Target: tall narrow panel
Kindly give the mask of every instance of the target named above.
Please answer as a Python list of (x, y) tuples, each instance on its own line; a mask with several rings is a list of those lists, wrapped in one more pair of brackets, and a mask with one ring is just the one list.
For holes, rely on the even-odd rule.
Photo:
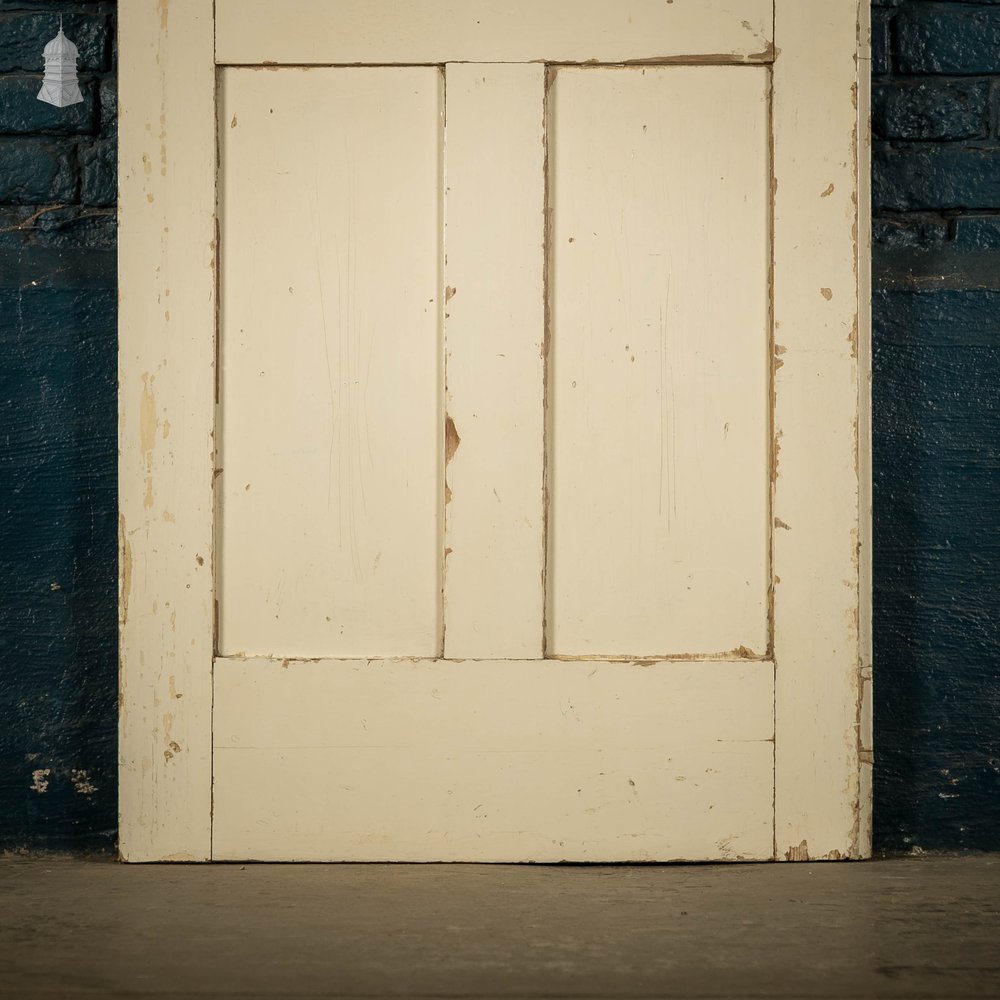
[(289, 69), (224, 71), (221, 112), (221, 363), (220, 650), (280, 655), (433, 655), (439, 644), (441, 455), (439, 354), (441, 74), (436, 68)]
[(215, 859), (395, 861), (601, 861), (766, 859), (772, 856), (773, 722), (773, 666), (770, 662), (654, 663), (558, 663), (535, 660), (454, 663), (439, 661), (290, 662), (222, 659), (215, 664), (215, 740), (214, 855)]
[(768, 535), (769, 197), (767, 70), (758, 67), (705, 67), (559, 69), (549, 95), (551, 347), (549, 381), (549, 564), (548, 653), (557, 655), (765, 654), (767, 646)]
[(444, 608), (445, 656), (475, 658), (541, 657), (543, 630), (543, 519), (544, 161), (543, 108), (545, 70), (541, 65), (448, 65), (447, 72), (445, 237), (447, 302), (445, 309), (446, 406), (449, 418)]

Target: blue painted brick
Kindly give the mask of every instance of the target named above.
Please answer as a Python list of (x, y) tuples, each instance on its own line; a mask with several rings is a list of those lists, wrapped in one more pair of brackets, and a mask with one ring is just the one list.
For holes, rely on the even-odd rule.
[(877, 77), (888, 75), (891, 71), (891, 48), (890, 41), (891, 11), (874, 9), (872, 13), (871, 32), (871, 48), (872, 74)]
[(922, 2), (910, 4), (898, 14), (895, 22), (899, 67), (903, 73), (922, 74), (944, 73), (951, 74), (990, 74), (1000, 72), (1000, 6), (991, 4), (935, 4)]
[(76, 201), (78, 181), (75, 146), (69, 143), (36, 139), (9, 139), (0, 139), (0, 202), (19, 204), (41, 204)]
[[(1000, 347), (1000, 291), (975, 289), (971, 290), (932, 290), (878, 291), (873, 293), (873, 339), (881, 348), (885, 348), (887, 358), (905, 356), (887, 348), (909, 348), (920, 346), (955, 349)], [(988, 379), (982, 387), (986, 400), (996, 396), (996, 384)], [(1000, 449), (1000, 434), (995, 445)]]
[(116, 204), (117, 196), (117, 148), (114, 140), (101, 140), (81, 148), (82, 185), (81, 190), (81, 200), (83, 204), (95, 206), (111, 206)]
[[(991, 215), (987, 216), (966, 216), (958, 218), (955, 223), (955, 238), (954, 242), (957, 249), (979, 251), (1000, 251), (1000, 215)], [(1000, 256), (998, 256), (997, 267), (1000, 272)]]
[(39, 209), (35, 206), (0, 206), (0, 250), (27, 247), (113, 249), (116, 244), (116, 213), (114, 207), (100, 208), (71, 205)]
[(1000, 209), (1000, 149), (994, 147), (958, 144), (927, 144), (900, 148), (876, 147), (873, 154), (872, 198), (874, 210), (904, 211)]
[(948, 224), (943, 218), (925, 218), (909, 216), (872, 219), (872, 244), (875, 251), (911, 249), (925, 249), (942, 245), (948, 236)]
[(872, 125), (875, 136), (885, 139), (916, 140), (952, 140), (986, 138), (989, 131), (988, 113), (991, 85), (988, 79), (940, 81), (924, 80), (912, 82), (897, 82), (874, 85), (872, 95)]
[(103, 138), (117, 137), (118, 92), (117, 82), (114, 78), (106, 78), (100, 82), (100, 133)]
[(97, 126), (94, 85), (85, 81), (80, 84), (84, 102), (59, 109), (36, 98), (42, 82), (39, 76), (11, 75), (0, 77), (0, 134), (80, 134), (93, 133)]
[[(55, 6), (51, 13), (31, 12), (0, 12), (0, 72), (19, 71), (40, 72), (44, 69), (43, 46), (58, 33), (60, 11)], [(97, 14), (65, 13), (64, 18), (64, 33), (77, 45), (79, 52), (78, 68), (82, 71), (102, 71), (109, 68), (110, 44), (110, 23), (107, 15)]]
[[(115, 637), (116, 536), (115, 295), (113, 288), (14, 288), (0, 276), (0, 347), (5, 361), (0, 370), (0, 422), (8, 439), (0, 457), (0, 509), (4, 510), (6, 544), (0, 547), (0, 574), (5, 590), (0, 606), (0, 653), (18, 668), (0, 675), (0, 845), (35, 849), (107, 849), (113, 846), (116, 810), (115, 735), (116, 664)], [(20, 269), (43, 277), (53, 267), (71, 275), (92, 255), (34, 258), (29, 252)], [(47, 795), (30, 792), (32, 770), (51, 769)], [(83, 770), (97, 790), (81, 795), (72, 783), (72, 771)], [(3, 276), (15, 269), (4, 265)]]

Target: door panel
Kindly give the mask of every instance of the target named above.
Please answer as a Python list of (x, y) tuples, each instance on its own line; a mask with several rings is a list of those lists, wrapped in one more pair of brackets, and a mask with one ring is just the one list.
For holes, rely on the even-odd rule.
[(547, 661), (422, 662), (418, 661), (301, 662), (220, 660), (216, 661), (214, 851), (215, 859), (396, 861), (602, 861), (762, 859), (772, 854), (773, 664), (747, 661), (699, 663), (562, 663)]
[(769, 251), (768, 73), (762, 67), (559, 68), (548, 100), (551, 214), (550, 281), (548, 651), (554, 655), (764, 654), (768, 646)]
[(440, 448), (440, 207), (442, 76), (437, 68), (285, 69), (273, 72), (229, 68), (223, 73), (220, 124), (221, 266), (218, 550), (219, 649), (223, 654), (435, 656), (439, 651), (441, 463)]
[(445, 143), (445, 293), (444, 336), (447, 421), (445, 446), (447, 467), (445, 519), (444, 650), (448, 658), (525, 658), (542, 656), (544, 603), (544, 469), (545, 195), (544, 66), (448, 64)]

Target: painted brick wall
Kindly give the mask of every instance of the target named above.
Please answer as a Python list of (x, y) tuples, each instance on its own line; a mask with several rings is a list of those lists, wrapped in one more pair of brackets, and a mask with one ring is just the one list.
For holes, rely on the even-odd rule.
[(875, 0), (873, 7), (874, 408), (876, 841), (884, 849), (1000, 849), (1000, 1)]
[[(113, 2), (0, 2), (0, 849), (112, 849), (116, 833), (116, 411), (115, 166), (116, 95)], [(63, 13), (65, 33), (79, 46), (83, 104), (60, 110), (38, 101), (43, 45), (57, 33), (59, 12)]]
[[(875, 455), (876, 843), (883, 849), (1000, 848), (1000, 337), (1000, 1), (873, 0), (875, 283)], [(115, 594), (115, 107), (114, 0), (0, 0), (0, 666), (0, 849), (111, 849), (115, 836), (116, 601)], [(56, 31), (56, 11), (80, 49), (85, 104), (60, 112), (36, 101), (43, 45)]]

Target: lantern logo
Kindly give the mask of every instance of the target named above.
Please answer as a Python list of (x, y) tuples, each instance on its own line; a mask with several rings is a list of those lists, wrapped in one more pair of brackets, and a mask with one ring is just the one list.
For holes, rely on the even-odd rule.
[(76, 67), (78, 56), (78, 50), (75, 44), (65, 37), (60, 23), (59, 34), (44, 47), (45, 70), (42, 86), (36, 99), (58, 107), (64, 107), (84, 101), (79, 87)]

